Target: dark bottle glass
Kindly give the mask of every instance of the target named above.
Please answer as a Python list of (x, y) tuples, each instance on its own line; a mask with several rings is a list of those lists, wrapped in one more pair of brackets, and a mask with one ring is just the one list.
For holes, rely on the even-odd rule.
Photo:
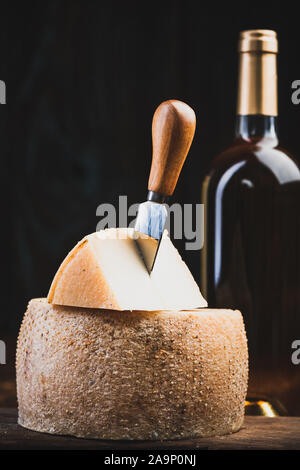
[[(214, 159), (211, 169), (203, 183), (202, 200), (205, 206), (205, 241), (201, 256), (201, 287), (210, 307), (225, 307), (241, 309), (245, 322), (249, 349), (249, 369), (248, 413), (272, 415), (279, 414), (300, 415), (300, 365), (292, 364), (293, 342), (300, 339), (300, 173), (296, 160), (279, 146), (277, 134), (277, 98), (265, 100), (267, 86), (276, 95), (276, 51), (264, 51), (262, 47), (271, 48), (270, 44), (263, 45), (253, 53), (252, 48), (259, 47), (250, 41), (246, 45), (240, 42), (240, 50), (244, 47), (241, 60), (240, 83), (235, 139), (230, 147)], [(261, 30), (261, 34), (268, 34), (276, 41), (275, 32)], [(264, 54), (273, 55), (272, 62), (268, 56), (266, 64), (262, 58)], [(265, 75), (274, 77), (272, 83), (264, 79)], [(272, 70), (258, 72), (261, 66)], [(256, 54), (249, 60), (245, 55)], [(245, 63), (249, 66), (245, 72)]]

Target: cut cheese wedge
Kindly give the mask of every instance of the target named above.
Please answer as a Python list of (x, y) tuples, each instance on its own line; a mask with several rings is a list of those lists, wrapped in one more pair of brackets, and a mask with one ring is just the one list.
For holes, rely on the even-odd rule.
[(242, 315), (236, 310), (206, 308), (179, 312), (168, 311), (152, 312), (121, 312), (50, 305), (45, 299), (32, 299), (29, 304), (19, 334), (16, 360), (19, 424), (35, 431), (89, 438), (108, 439), (134, 439), (141, 440), (184, 439), (227, 434), (238, 430), (243, 423), (248, 371), (247, 343)]
[(122, 310), (144, 310), (148, 311), (163, 310), (179, 310), (206, 307), (207, 303), (201, 294), (199, 288), (192, 275), (165, 231), (161, 241), (154, 267), (150, 275), (147, 270), (136, 243), (136, 236), (151, 251), (156, 246), (157, 241), (143, 234), (139, 234), (132, 229), (107, 229), (89, 235), (82, 239), (66, 257), (55, 276), (48, 295), (48, 301), (53, 304), (91, 308)]

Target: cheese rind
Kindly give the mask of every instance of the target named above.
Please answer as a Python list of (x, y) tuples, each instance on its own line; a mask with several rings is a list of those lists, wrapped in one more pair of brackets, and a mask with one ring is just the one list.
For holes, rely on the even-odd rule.
[[(67, 256), (61, 265), (54, 278), (48, 296), (48, 301), (53, 304), (71, 306), (120, 310), (180, 310), (207, 306), (193, 277), (166, 233), (162, 239), (153, 271), (149, 274), (141, 257), (134, 237), (138, 234), (131, 229), (107, 229), (89, 235), (79, 242)], [(143, 235), (143, 243), (148, 243), (152, 250), (157, 241)]]
[(22, 324), (18, 340), (16, 368), (19, 411), (19, 424), (36, 431), (88, 438), (154, 440), (180, 439), (219, 435), (235, 432), (242, 426), (244, 414), (244, 401), (246, 396), (248, 363), (247, 344), (242, 316), (239, 311), (203, 309), (180, 312), (163, 311), (159, 312), (124, 312), (64, 307), (49, 304), (46, 299), (35, 299), (30, 302)]

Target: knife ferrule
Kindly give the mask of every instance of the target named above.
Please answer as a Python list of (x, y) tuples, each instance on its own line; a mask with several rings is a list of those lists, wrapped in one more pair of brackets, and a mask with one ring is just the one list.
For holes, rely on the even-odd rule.
[(158, 192), (152, 191), (150, 190), (148, 193), (147, 197), (147, 201), (155, 202), (158, 203), (163, 204), (168, 202), (169, 198), (169, 196), (162, 194)]

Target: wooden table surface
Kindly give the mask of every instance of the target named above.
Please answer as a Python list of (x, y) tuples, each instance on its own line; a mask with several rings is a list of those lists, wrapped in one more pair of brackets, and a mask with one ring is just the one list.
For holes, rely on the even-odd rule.
[(64, 436), (57, 436), (26, 430), (17, 424), (17, 411), (13, 408), (0, 408), (0, 451), (6, 449), (31, 449), (40, 450), (45, 449), (58, 450), (62, 449), (83, 450), (129, 450), (161, 449), (186, 450), (197, 449), (220, 450), (230, 449), (241, 450), (273, 449), (282, 450), (300, 450), (300, 417), (288, 417), (272, 418), (256, 416), (246, 416), (243, 428), (237, 433), (227, 436), (179, 441), (119, 441), (87, 440)]

